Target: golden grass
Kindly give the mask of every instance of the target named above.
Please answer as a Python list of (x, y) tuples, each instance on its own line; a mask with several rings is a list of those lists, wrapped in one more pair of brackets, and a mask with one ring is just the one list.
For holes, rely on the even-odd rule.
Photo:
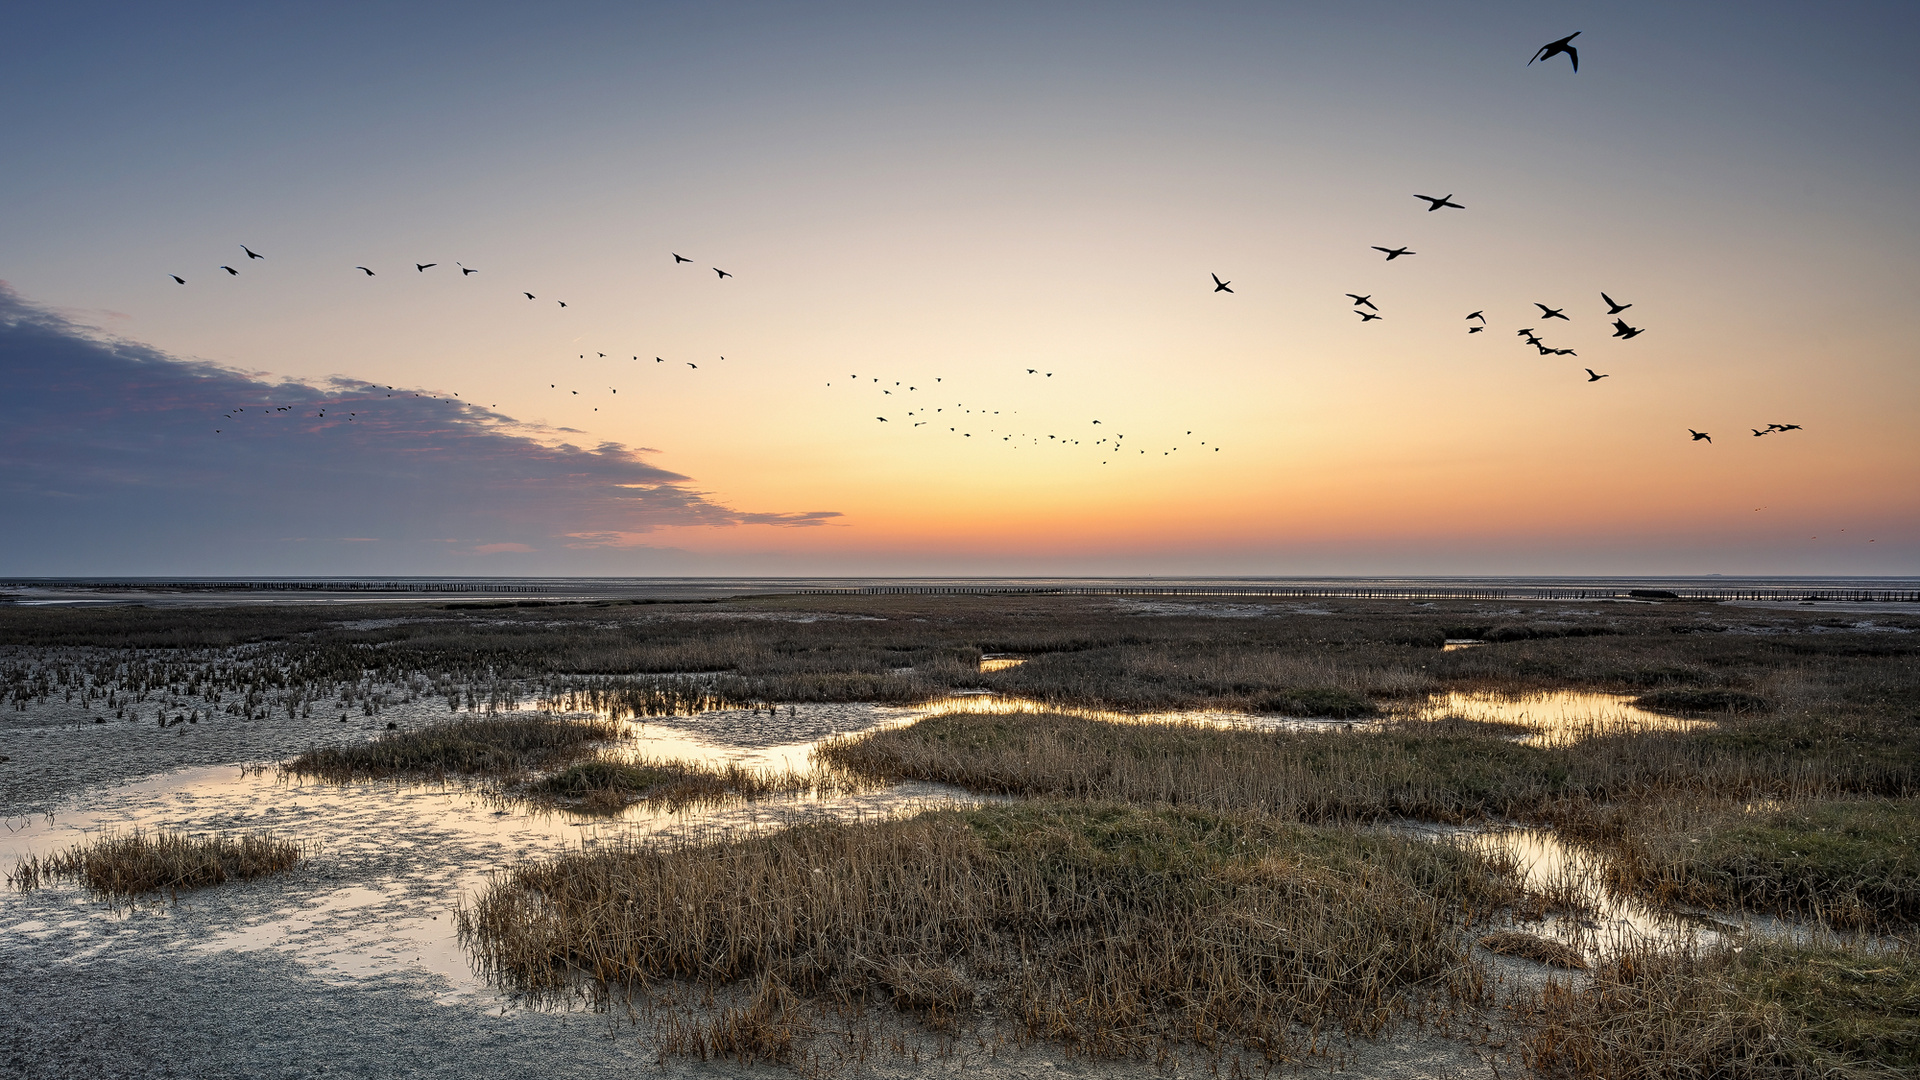
[(54, 879), (76, 879), (90, 892), (112, 898), (127, 898), (149, 893), (208, 887), (232, 880), (244, 881), (297, 868), (304, 859), (301, 844), (263, 832), (229, 836), (168, 831), (136, 832), (104, 835), (49, 856), (24, 858), (6, 880), (22, 891), (30, 891)]
[(522, 992), (563, 994), (580, 979), (603, 991), (689, 984), (712, 993), (731, 987), (750, 991), (723, 1026), (678, 1027), (684, 1052), (782, 1057), (811, 1030), (796, 999), (847, 1010), (882, 1001), (940, 1028), (968, 1021), (978, 1000), (992, 1001), (1019, 1033), (1099, 1055), (1145, 1055), (1172, 1043), (1253, 1052), (1277, 1061), (1302, 1055), (1322, 1032), (1377, 1033), (1411, 994), (1480, 993), (1485, 981), (1454, 927), (1473, 910), (1490, 910), (1512, 898), (1512, 884), (1496, 865), (1446, 845), (1276, 824), (1252, 817), (1107, 805), (1042, 803), (923, 813), (905, 820), (805, 825), (754, 837), (592, 849), (521, 867), (499, 877), (458, 917), (459, 932), (488, 976)]

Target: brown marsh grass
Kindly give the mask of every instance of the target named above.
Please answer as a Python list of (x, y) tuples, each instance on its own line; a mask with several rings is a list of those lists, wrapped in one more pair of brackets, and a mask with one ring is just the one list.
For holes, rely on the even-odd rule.
[(281, 766), (285, 772), (339, 782), (406, 775), (439, 777), (451, 774), (509, 777), (556, 767), (592, 754), (597, 746), (622, 737), (619, 724), (607, 721), (525, 715), (466, 719), (386, 733), (364, 743), (311, 749)]
[(174, 831), (136, 832), (104, 835), (48, 856), (24, 858), (7, 878), (9, 883), (26, 892), (55, 879), (77, 879), (88, 891), (107, 898), (124, 899), (146, 894), (207, 887), (233, 880), (244, 881), (297, 868), (304, 858), (301, 844), (266, 833), (252, 833), (235, 836), (188, 834)]
[(751, 992), (726, 1040), (707, 1028), (681, 1033), (687, 1047), (781, 1057), (811, 1030), (796, 999), (844, 1013), (881, 1002), (944, 1029), (969, 1021), (989, 1006), (1023, 1036), (1057, 1041), (1080, 1053), (1138, 1056), (1175, 1044), (1255, 1052), (1275, 1061), (1298, 1057), (1327, 1032), (1374, 1033), (1414, 994), (1483, 995), (1485, 982), (1455, 926), (1510, 900), (1513, 886), (1499, 866), (1447, 845), (1280, 824), (1243, 815), (1091, 804), (1032, 803), (924, 813), (908, 819), (803, 825), (761, 836), (581, 850), (501, 874), (459, 917), (458, 928), (483, 970), (507, 987), (537, 994), (565, 993), (581, 979), (601, 991), (745, 988)]
[(779, 796), (859, 794), (872, 790), (880, 784), (833, 769), (818, 768), (807, 771), (756, 768), (733, 762), (710, 765), (691, 762), (602, 754), (526, 784), (522, 790), (531, 798), (592, 813), (617, 813), (632, 805), (644, 803), (673, 809)]
[(1640, 949), (1628, 951), (1599, 967), (1587, 983), (1556, 982), (1515, 1000), (1523, 1062), (1543, 1077), (1696, 1077), (1702, 1080), (1823, 1077), (1844, 1080), (1913, 1076), (1920, 1067), (1920, 956), (1910, 944), (1869, 954), (1824, 946), (1776, 943), (1722, 948), (1699, 954)]
[(822, 760), (860, 774), (951, 783), (979, 792), (1032, 797), (1108, 800), (1255, 813), (1310, 823), (1362, 822), (1404, 817), (1440, 822), (1512, 818), (1555, 824), (1581, 835), (1608, 836), (1626, 827), (1621, 817), (1597, 809), (1614, 802), (1702, 797), (1802, 798), (1848, 792), (1904, 794), (1920, 786), (1920, 762), (1800, 757), (1767, 747), (1717, 745), (1696, 734), (1656, 732), (1602, 736), (1563, 746), (1532, 746), (1454, 726), (1411, 723), (1369, 733), (1240, 730), (1189, 724), (1118, 723), (1055, 715), (1014, 717), (955, 713), (829, 742), (816, 751)]

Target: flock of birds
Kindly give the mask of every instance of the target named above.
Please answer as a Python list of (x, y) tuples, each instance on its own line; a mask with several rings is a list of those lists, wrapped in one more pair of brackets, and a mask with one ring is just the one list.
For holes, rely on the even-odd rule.
[[(879, 391), (881, 398), (893, 398), (903, 408), (875, 418), (879, 423), (903, 422), (911, 430), (927, 427), (958, 438), (993, 440), (1015, 447), (1084, 447), (1100, 452), (1103, 465), (1111, 456), (1133, 451), (1143, 456), (1156, 450), (1169, 457), (1182, 448), (1178, 445), (1145, 449), (1124, 443), (1126, 435), (1115, 432), (1077, 435), (1043, 431), (1019, 418), (1019, 410), (968, 405), (953, 398), (952, 390), (939, 375), (924, 387), (925, 380), (884, 380), (879, 377), (850, 375), (847, 386)], [(1613, 338), (1627, 342), (1646, 332), (1620, 317), (1634, 304), (1622, 304), (1603, 291), (1599, 294), (1613, 320)], [(1578, 32), (1541, 46), (1527, 64), (1566, 54), (1575, 73), (1578, 69), (1578, 51), (1571, 43)], [(1515, 334), (1542, 356), (1578, 357), (1577, 351), (1548, 344), (1536, 327), (1522, 327)], [(1385, 318), (1370, 294), (1346, 293), (1362, 325)], [(1416, 193), (1413, 197), (1427, 203), (1426, 212), (1467, 208), (1450, 193), (1439, 197)], [(1388, 263), (1420, 254), (1407, 246), (1371, 245)], [(1573, 322), (1565, 310), (1534, 301), (1541, 326), (1555, 320)], [(1467, 335), (1485, 332), (1489, 325), (1483, 308), (1465, 315)], [(1755, 437), (1801, 430), (1798, 424), (1772, 424), (1752, 430)], [(293, 412), (295, 405), (254, 406), (253, 415), (272, 417)], [(1233, 294), (1232, 282), (1213, 273), (1212, 292)], [(1586, 382), (1592, 384), (1613, 376), (1585, 366)], [(244, 265), (267, 257), (243, 243)], [(240, 406), (222, 415), (228, 423), (243, 419), (249, 409)], [(455, 262), (462, 280), (479, 274), (480, 270)], [(1713, 442), (1709, 433), (1687, 429), (1693, 441)], [(412, 263), (418, 275), (441, 265), (437, 262)], [(336, 407), (334, 420), (359, 421), (359, 410), (349, 411), (341, 418)], [(1054, 373), (1027, 368), (1026, 376), (1053, 379)], [(692, 259), (672, 251), (673, 265), (692, 264)], [(378, 275), (373, 268), (361, 264), (353, 268), (370, 278)], [(1201, 440), (1197, 446), (1218, 454), (1222, 447)], [(232, 277), (242, 271), (225, 263), (217, 268)], [(734, 275), (712, 266), (718, 282)], [(527, 302), (538, 301), (537, 293), (519, 289)], [(185, 286), (188, 279), (178, 274), (169, 275), (177, 285)], [(319, 406), (314, 418), (327, 419), (327, 406)], [(1105, 426), (1101, 419), (1088, 419), (1086, 427)], [(687, 360), (686, 368), (699, 371), (699, 364)], [(569, 308), (565, 300), (553, 299), (560, 309)], [(375, 393), (381, 388), (369, 384), (366, 392)], [(580, 390), (569, 388), (569, 396), (579, 396)], [(668, 362), (662, 357), (654, 357), (656, 365)], [(393, 387), (386, 387), (388, 397), (394, 397)], [(439, 398), (415, 392), (414, 397)], [(610, 394), (618, 395), (618, 388), (608, 387)], [(558, 383), (550, 383), (548, 388), (558, 391)], [(608, 354), (600, 351), (596, 358), (605, 359)], [(457, 393), (447, 400), (458, 401)]]
[[(1630, 340), (1645, 332), (1645, 328), (1632, 326), (1620, 315), (1635, 305), (1620, 303), (1603, 291), (1599, 295), (1607, 307), (1606, 315), (1612, 316), (1613, 339)], [(1565, 54), (1574, 71), (1578, 70), (1578, 50), (1571, 43), (1580, 31), (1539, 47), (1527, 66)], [(1550, 346), (1533, 326), (1515, 331), (1525, 344), (1536, 348), (1540, 356), (1579, 356), (1575, 349)], [(1362, 325), (1385, 317), (1369, 294), (1345, 293)], [(1438, 197), (1417, 193), (1412, 196), (1427, 203), (1425, 210), (1430, 213), (1446, 209), (1467, 209), (1450, 193)], [(1538, 320), (1543, 324), (1556, 319), (1572, 323), (1565, 310), (1535, 301), (1533, 305), (1539, 309)], [(1370, 244), (1371, 250), (1383, 253), (1385, 262), (1420, 254), (1407, 246), (1392, 247)], [(1489, 325), (1483, 308), (1463, 317), (1470, 324), (1465, 332), (1470, 335), (1484, 332)], [(1802, 429), (1798, 424), (1770, 424), (1764, 429), (1752, 429), (1755, 437)], [(1230, 281), (1212, 273), (1213, 293), (1233, 293)], [(1590, 384), (1612, 377), (1610, 373), (1599, 373), (1585, 366), (1586, 382)], [(1692, 441), (1712, 442), (1710, 434), (1688, 428)]]

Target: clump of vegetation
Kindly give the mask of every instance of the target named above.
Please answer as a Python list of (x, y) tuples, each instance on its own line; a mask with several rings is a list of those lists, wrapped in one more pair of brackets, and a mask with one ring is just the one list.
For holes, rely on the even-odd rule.
[(1624, 844), (1610, 871), (1618, 885), (1648, 894), (1661, 901), (1711, 907), (1737, 907), (1816, 918), (1841, 928), (1920, 923), (1920, 799), (1897, 800), (1833, 800), (1793, 803), (1759, 811), (1737, 806), (1710, 813), (1689, 812)]
[(1353, 719), (1375, 715), (1380, 711), (1373, 701), (1363, 694), (1346, 688), (1325, 687), (1299, 690), (1266, 697), (1257, 703), (1257, 711), (1304, 718)]
[(1282, 1058), (1303, 1052), (1304, 1032), (1377, 1032), (1395, 1002), (1425, 992), (1479, 993), (1482, 977), (1454, 928), (1464, 909), (1489, 910), (1511, 899), (1514, 886), (1495, 864), (1444, 844), (1278, 824), (1241, 815), (1083, 803), (1033, 803), (931, 812), (900, 820), (805, 825), (753, 837), (591, 849), (520, 867), (499, 878), (459, 918), (459, 931), (490, 976), (522, 991), (559, 992), (581, 973), (607, 991), (678, 979), (705, 995), (736, 987), (752, 993), (726, 1030), (681, 1031), (686, 1052), (730, 1049), (737, 1056), (785, 1056), (806, 1029), (796, 999), (845, 1010), (883, 1002), (942, 1028), (965, 1019), (976, 998), (992, 999), (1021, 1033), (1097, 1054), (1140, 1055), (1182, 1041)]
[(1589, 965), (1583, 954), (1577, 949), (1564, 943), (1538, 935), (1516, 931), (1502, 931), (1482, 936), (1477, 942), (1480, 946), (1497, 955), (1509, 956), (1559, 968), (1581, 970), (1587, 969)]
[(591, 812), (614, 813), (641, 801), (676, 808), (741, 798), (752, 799), (778, 795), (814, 794), (819, 795), (868, 790), (874, 785), (851, 776), (823, 770), (805, 771), (756, 769), (731, 762), (710, 766), (674, 760), (622, 759), (603, 756), (577, 763), (527, 785), (525, 791), (536, 798)]
[(1586, 986), (1552, 983), (1522, 1005), (1522, 1057), (1537, 1073), (1549, 1077), (1638, 1076), (1887, 1078), (1913, 1075), (1920, 1066), (1920, 959), (1911, 948), (1871, 954), (1827, 947), (1777, 943), (1723, 948), (1700, 955), (1631, 951), (1600, 967)]
[(76, 879), (93, 894), (119, 899), (157, 892), (201, 888), (235, 880), (244, 881), (293, 869), (302, 864), (302, 845), (264, 832), (235, 836), (201, 835), (170, 831), (136, 831), (122, 835), (105, 835), (46, 857), (24, 858), (6, 880), (24, 892), (34, 889), (53, 879)]
[(621, 737), (620, 726), (615, 722), (534, 715), (466, 719), (384, 734), (366, 743), (311, 749), (281, 766), (287, 772), (340, 782), (397, 776), (442, 776), (453, 774), (505, 777), (555, 768), (593, 753), (598, 745)]
[(1400, 816), (1442, 822), (1503, 818), (1553, 824), (1593, 838), (1611, 838), (1626, 825), (1595, 808), (1619, 800), (1651, 801), (1716, 793), (1729, 797), (1777, 797), (1851, 790), (1911, 790), (1920, 771), (1917, 762), (1803, 755), (1775, 745), (1710, 747), (1688, 732), (1609, 733), (1568, 745), (1526, 746), (1495, 733), (1449, 723), (1392, 725), (1373, 733), (1244, 730), (1193, 724), (1119, 723), (1053, 714), (1020, 716), (953, 713), (826, 743), (817, 752), (822, 760), (862, 775), (943, 782), (990, 794), (1125, 801), (1255, 812), (1311, 823), (1380, 821)]
[(1720, 688), (1667, 688), (1641, 695), (1634, 700), (1634, 705), (1645, 709), (1683, 713), (1756, 713), (1770, 711), (1774, 705), (1763, 696), (1745, 692)]

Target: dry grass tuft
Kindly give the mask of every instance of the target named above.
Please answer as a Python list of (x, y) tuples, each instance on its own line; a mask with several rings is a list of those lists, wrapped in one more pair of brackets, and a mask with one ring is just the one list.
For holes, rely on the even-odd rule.
[(591, 754), (595, 746), (621, 737), (620, 725), (610, 721), (567, 719), (535, 715), (461, 720), (382, 735), (364, 744), (310, 749), (282, 766), (286, 773), (310, 775), (337, 782), (398, 776), (441, 776), (456, 774), (508, 777), (557, 767)]
[(301, 844), (265, 833), (244, 834), (237, 837), (137, 831), (122, 835), (105, 835), (47, 857), (27, 857), (6, 879), (22, 891), (29, 891), (53, 879), (77, 879), (94, 894), (114, 898), (125, 898), (156, 892), (201, 888), (235, 880), (248, 880), (297, 868), (304, 857)]
[(785, 993), (845, 1011), (879, 1001), (943, 1027), (967, 1018), (978, 1001), (991, 1002), (1022, 1034), (1105, 1055), (1145, 1055), (1174, 1043), (1249, 1050), (1277, 1061), (1304, 1054), (1303, 1031), (1377, 1032), (1408, 995), (1485, 986), (1455, 927), (1465, 907), (1490, 910), (1511, 899), (1512, 884), (1483, 860), (1447, 845), (1285, 825), (1240, 816), (1088, 804), (1027, 804), (924, 813), (906, 820), (806, 825), (756, 837), (573, 852), (501, 875), (459, 918), (460, 933), (490, 977), (521, 991), (564, 994), (581, 977), (604, 992), (677, 980), (711, 995), (739, 985), (759, 987), (749, 1005), (678, 1033), (684, 1053), (777, 1056), (804, 1027)]
[(1589, 965), (1580, 951), (1564, 943), (1533, 934), (1514, 931), (1503, 931), (1482, 936), (1478, 942), (1480, 946), (1495, 954), (1523, 959), (1553, 967), (1578, 970), (1588, 969)]

